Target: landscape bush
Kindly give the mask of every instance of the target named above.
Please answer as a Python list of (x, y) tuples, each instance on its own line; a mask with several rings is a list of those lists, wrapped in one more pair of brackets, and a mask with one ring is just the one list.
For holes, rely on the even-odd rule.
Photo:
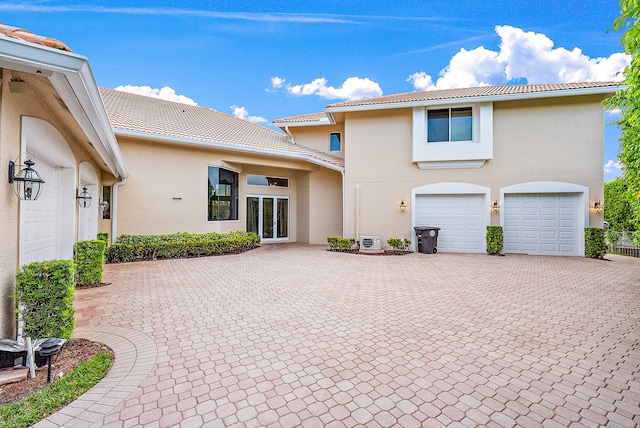
[(105, 241), (108, 245), (109, 239), (109, 233), (107, 232), (99, 232), (96, 239)]
[(327, 240), (331, 251), (335, 251), (344, 252), (350, 251), (355, 243), (355, 238), (328, 237)]
[(604, 228), (585, 228), (585, 255), (586, 257), (603, 259), (607, 248), (605, 236), (605, 232), (606, 232)]
[(74, 328), (74, 314), (73, 301), (75, 288), (74, 283), (74, 268), (71, 260), (52, 260), (48, 261), (30, 263), (22, 266), (16, 277), (16, 296), (19, 302), (19, 309), (24, 323), (23, 328), (23, 335), (36, 339), (53, 337), (65, 339), (70, 339)]
[(173, 258), (196, 257), (236, 253), (243, 252), (255, 248), (260, 242), (259, 236), (254, 233), (242, 231), (236, 231), (224, 234), (212, 232), (203, 234), (181, 233), (162, 235), (122, 235), (117, 238), (114, 244), (109, 247), (106, 252), (106, 263), (116, 263)]
[(90, 241), (79, 241), (74, 246), (74, 254), (73, 258), (75, 270), (75, 282), (76, 286), (81, 285), (94, 285), (98, 284), (102, 281), (102, 277), (106, 245), (106, 241), (97, 239)]
[(491, 255), (501, 254), (504, 244), (503, 230), (502, 226), (487, 226), (486, 241), (487, 253)]
[(411, 244), (411, 240), (410, 240), (403, 238), (388, 238), (387, 243), (391, 246), (393, 250), (398, 251), (408, 251), (410, 248)]

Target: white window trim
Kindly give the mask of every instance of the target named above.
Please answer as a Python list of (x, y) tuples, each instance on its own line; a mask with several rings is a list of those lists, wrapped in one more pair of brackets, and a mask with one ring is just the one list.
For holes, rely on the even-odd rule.
[[(461, 105), (459, 106), (455, 106), (426, 108), (425, 111), (426, 118), (425, 119), (426, 126), (425, 131), (426, 142), (430, 144), (435, 144), (454, 143), (452, 144), (477, 142), (477, 134), (479, 130), (478, 122), (477, 118), (479, 117), (478, 109), (478, 105)], [(451, 128), (451, 113), (452, 109), (457, 109), (460, 108), (471, 108), (472, 128), (472, 140), (457, 140), (455, 141), (451, 140), (452, 129)], [(437, 141), (428, 141), (428, 115), (429, 111), (435, 111), (438, 110), (448, 110), (449, 140)]]
[[(489, 102), (477, 103), (472, 105), (473, 141), (435, 142), (427, 142), (427, 115), (428, 107), (413, 107), (413, 162), (417, 164), (420, 169), (473, 168), (479, 168), (488, 160), (493, 159), (493, 103)], [(469, 104), (461, 104), (446, 106), (437, 106), (441, 108), (448, 108), (469, 107)]]

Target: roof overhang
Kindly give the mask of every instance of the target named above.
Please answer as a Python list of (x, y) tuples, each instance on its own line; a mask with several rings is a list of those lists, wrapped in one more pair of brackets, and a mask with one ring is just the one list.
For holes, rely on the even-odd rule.
[(100, 95), (92, 72), (86, 57), (64, 51), (11, 38), (0, 36), (0, 67), (43, 76), (47, 77), (66, 105), (91, 143), (114, 176), (126, 178), (128, 174), (118, 145)]
[(324, 112), (324, 117), (318, 119), (312, 120), (289, 120), (281, 122), (276, 121), (272, 122), (273, 125), (280, 128), (293, 127), (323, 126), (337, 124), (333, 114), (328, 112)]
[(620, 89), (624, 89), (624, 84), (617, 87), (607, 86), (603, 86), (574, 89), (566, 89), (521, 93), (494, 95), (459, 97), (453, 97), (440, 99), (436, 99), (365, 104), (361, 105), (335, 106), (327, 106), (325, 110), (328, 113), (368, 111), (392, 109), (435, 106), (449, 105), (454, 104), (469, 104), (481, 102), (497, 102), (549, 98), (582, 96), (595, 95), (601, 95), (605, 98), (614, 94)]
[(234, 145), (228, 143), (197, 140), (163, 135), (115, 128), (114, 131), (117, 136), (127, 137), (145, 140), (184, 145), (188, 146), (212, 149), (216, 149), (233, 152), (265, 156), (277, 157), (286, 159), (303, 161), (336, 171), (340, 172), (344, 172), (344, 167), (307, 155), (294, 153), (290, 153), (260, 148)]

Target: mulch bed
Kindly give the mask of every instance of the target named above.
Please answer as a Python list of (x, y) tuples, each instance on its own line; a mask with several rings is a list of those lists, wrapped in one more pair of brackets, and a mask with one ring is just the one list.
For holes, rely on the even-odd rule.
[[(83, 339), (71, 339), (65, 345), (62, 351), (57, 357), (52, 365), (51, 375), (52, 383), (69, 373), (80, 364), (93, 358), (100, 353), (111, 352), (109, 348), (102, 344)], [(36, 391), (43, 389), (47, 384), (47, 366), (36, 369), (36, 378), (31, 378), (29, 374), (25, 381), (8, 384), (0, 385), (0, 406), (2, 406), (16, 402)]]

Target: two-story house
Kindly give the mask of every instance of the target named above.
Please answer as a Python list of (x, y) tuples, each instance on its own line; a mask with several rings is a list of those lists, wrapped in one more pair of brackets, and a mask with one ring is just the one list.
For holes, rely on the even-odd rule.
[[(343, 205), (343, 233), (345, 237), (379, 236), (384, 244), (389, 237), (414, 238), (413, 226), (439, 226), (438, 251), (485, 252), (486, 225), (503, 225), (506, 252), (557, 255), (584, 255), (584, 226), (602, 227), (603, 218), (598, 206), (603, 197), (604, 114), (602, 101), (616, 92), (616, 82), (560, 84), (484, 87), (408, 93), (328, 105), (324, 113), (279, 119), (273, 123), (290, 134), (297, 144), (334, 154), (344, 159)], [(337, 199), (334, 207), (342, 205)]]

